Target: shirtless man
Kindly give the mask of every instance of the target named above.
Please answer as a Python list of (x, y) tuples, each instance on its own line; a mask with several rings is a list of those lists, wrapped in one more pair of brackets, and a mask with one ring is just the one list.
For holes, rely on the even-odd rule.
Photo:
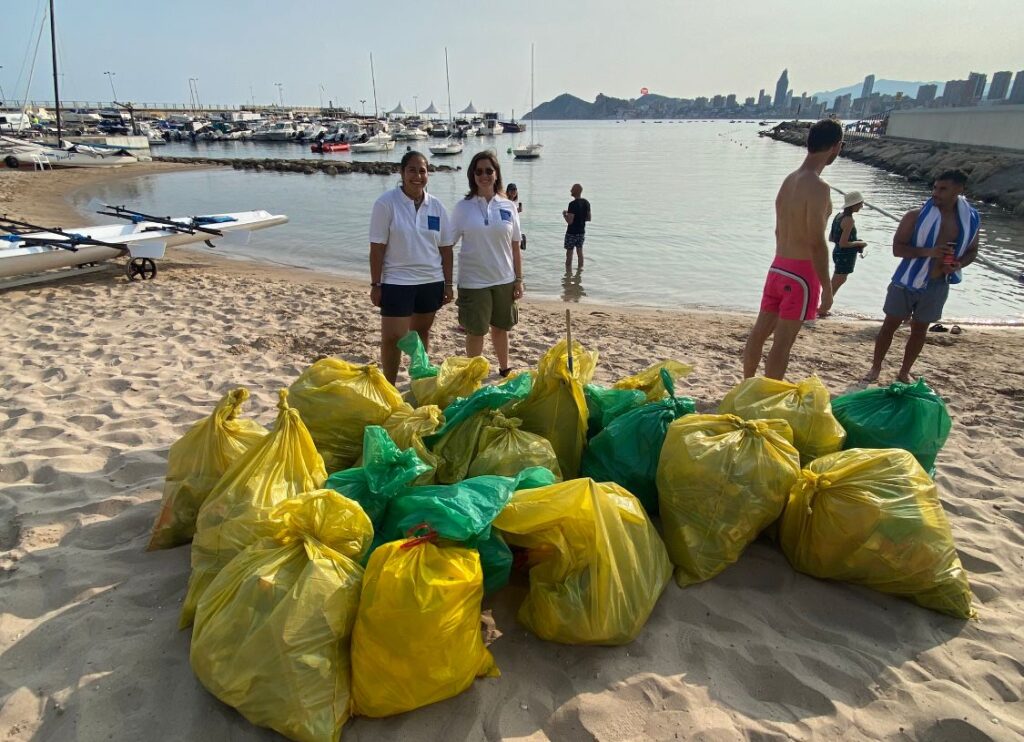
[(911, 383), (911, 369), (924, 346), (929, 324), (940, 319), (950, 285), (961, 282), (960, 269), (972, 263), (977, 256), (980, 219), (978, 213), (962, 196), (967, 177), (961, 170), (950, 170), (942, 173), (933, 183), (932, 196), (921, 208), (908, 211), (902, 219), (893, 240), (893, 255), (902, 259), (892, 278), (883, 308), (885, 318), (876, 340), (872, 366), (864, 381), (878, 380), (883, 362), (898, 328), (907, 319), (911, 319), (911, 330), (897, 380), (906, 383)]
[(829, 257), (825, 231), (831, 208), (829, 185), (819, 177), (823, 170), (837, 158), (842, 146), (842, 125), (828, 118), (810, 126), (807, 142), (808, 153), (802, 165), (785, 179), (776, 197), (776, 255), (765, 282), (760, 312), (748, 338), (743, 356), (744, 378), (756, 375), (766, 340), (775, 335), (765, 366), (765, 377), (783, 379), (788, 365), (791, 349), (804, 321), (814, 319), (819, 311), (827, 312), (833, 301), (829, 272)]

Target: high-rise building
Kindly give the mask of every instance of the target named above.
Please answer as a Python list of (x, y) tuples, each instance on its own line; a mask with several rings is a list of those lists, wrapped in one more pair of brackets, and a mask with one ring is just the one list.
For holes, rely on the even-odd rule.
[(988, 96), (988, 100), (1003, 100), (1006, 96), (1009, 90), (1012, 74), (1010, 71), (1001, 71), (994, 73)]
[(733, 108), (737, 107), (737, 98), (736, 94), (729, 94), (726, 99), (726, 107)]
[(970, 72), (967, 84), (967, 89), (964, 102), (965, 105), (974, 105), (982, 99), (987, 80), (987, 75), (983, 73)]
[(870, 97), (873, 91), (873, 87), (875, 82), (875, 74), (871, 74), (865, 77), (863, 84), (861, 96), (859, 97), (866, 98)]
[(744, 105), (746, 107), (753, 107), (756, 105), (755, 102), (755, 98), (751, 96), (752, 97), (749, 97), (745, 98)]
[(967, 80), (950, 80), (945, 83), (942, 98), (942, 104), (945, 106), (958, 106), (963, 105), (964, 96), (967, 89)]
[(780, 110), (785, 108), (785, 103), (787, 92), (789, 88), (788, 69), (784, 69), (776, 85), (774, 98), (776, 105)]
[(712, 99), (711, 106), (716, 109), (720, 109), (724, 106), (725, 100), (722, 95), (715, 95)]
[(845, 94), (836, 98), (833, 111), (839, 118), (845, 118), (849, 116), (852, 104), (852, 94)]
[(933, 84), (927, 84), (919, 87), (916, 98), (917, 105), (928, 105), (934, 102), (937, 92), (937, 85)]
[(1008, 102), (1012, 104), (1024, 104), (1024, 69), (1016, 73), (1012, 87), (1009, 95)]
[(765, 90), (760, 88), (759, 94), (757, 100), (757, 108), (762, 109), (766, 107), (765, 100)]
[(770, 109), (772, 106), (773, 100), (771, 95), (765, 95), (763, 102), (763, 109)]

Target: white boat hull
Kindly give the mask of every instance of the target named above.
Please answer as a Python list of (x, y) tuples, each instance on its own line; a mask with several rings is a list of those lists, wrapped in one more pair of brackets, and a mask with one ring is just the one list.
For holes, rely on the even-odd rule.
[(394, 150), (396, 145), (395, 141), (385, 141), (358, 143), (350, 145), (350, 151), (354, 153), (367, 153), (384, 152)]

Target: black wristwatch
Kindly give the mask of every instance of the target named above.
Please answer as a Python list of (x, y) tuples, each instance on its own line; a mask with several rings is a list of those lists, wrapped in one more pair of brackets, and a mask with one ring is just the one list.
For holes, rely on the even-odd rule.
[(383, 285), (379, 282), (371, 282), (370, 284), (371, 288), (376, 287), (380, 287)]

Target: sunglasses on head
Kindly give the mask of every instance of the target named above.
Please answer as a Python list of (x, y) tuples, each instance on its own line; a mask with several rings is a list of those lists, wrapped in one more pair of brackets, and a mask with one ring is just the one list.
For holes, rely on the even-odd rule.
[(493, 175), (496, 171), (492, 168), (475, 168), (475, 175), (479, 176), (488, 175)]

